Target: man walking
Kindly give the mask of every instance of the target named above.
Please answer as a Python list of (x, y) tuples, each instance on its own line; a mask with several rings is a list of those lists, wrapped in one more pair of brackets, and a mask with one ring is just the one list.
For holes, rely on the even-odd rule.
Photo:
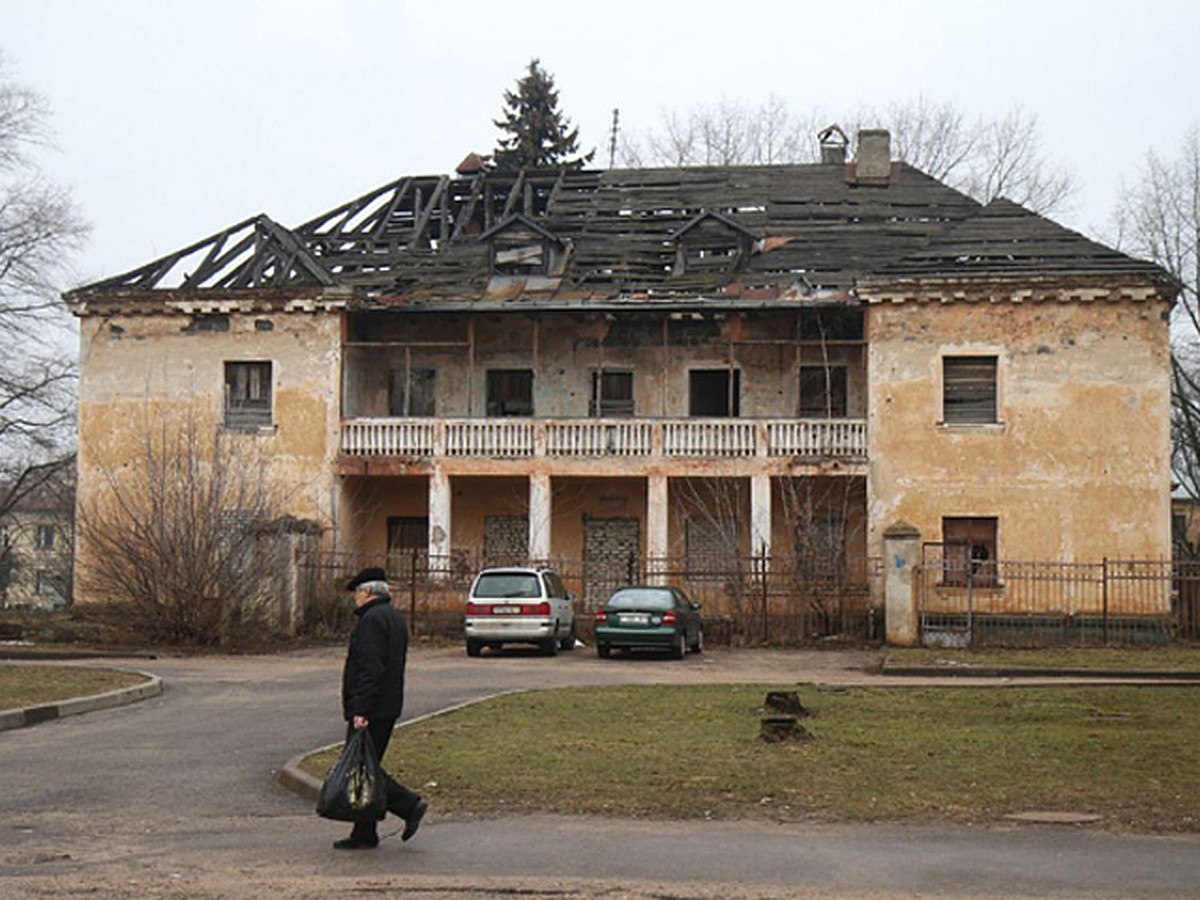
[[(347, 741), (356, 729), (367, 729), (381, 763), (392, 734), (393, 728), (402, 711), (408, 632), (404, 618), (392, 607), (385, 572), (380, 568), (365, 568), (347, 583), (347, 590), (353, 590), (357, 623), (350, 637), (342, 684), (343, 715), (347, 722)], [(428, 806), (418, 795), (385, 774), (388, 811), (406, 821), (401, 840), (407, 841), (415, 834)], [(351, 835), (334, 843), (335, 849), (366, 849), (378, 846), (377, 824), (374, 820), (354, 823)]]

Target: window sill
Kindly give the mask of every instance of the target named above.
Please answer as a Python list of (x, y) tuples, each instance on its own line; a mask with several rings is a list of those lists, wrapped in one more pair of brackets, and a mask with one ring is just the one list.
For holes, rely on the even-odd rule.
[(1006, 422), (1002, 421), (982, 423), (965, 423), (940, 421), (935, 423), (938, 431), (958, 432), (994, 433), (999, 434), (1004, 433), (1006, 429)]
[(238, 425), (222, 424), (222, 430), (228, 433), (254, 436), (255, 435), (264, 436), (269, 435), (273, 435), (277, 432), (278, 428), (277, 424), (261, 425)]

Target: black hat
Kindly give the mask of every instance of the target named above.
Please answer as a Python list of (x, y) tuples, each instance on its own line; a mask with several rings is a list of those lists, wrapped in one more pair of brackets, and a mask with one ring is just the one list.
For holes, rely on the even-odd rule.
[(346, 590), (352, 591), (361, 585), (368, 582), (379, 581), (386, 582), (387, 578), (384, 569), (377, 567), (369, 567), (363, 569), (350, 579), (346, 586)]

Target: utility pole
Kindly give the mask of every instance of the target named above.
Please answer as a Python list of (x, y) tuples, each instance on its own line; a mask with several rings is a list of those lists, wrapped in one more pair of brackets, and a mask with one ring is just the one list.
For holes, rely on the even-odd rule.
[(610, 141), (609, 169), (613, 168), (615, 164), (615, 157), (617, 146), (619, 127), (619, 109), (614, 107), (612, 115), (612, 121)]

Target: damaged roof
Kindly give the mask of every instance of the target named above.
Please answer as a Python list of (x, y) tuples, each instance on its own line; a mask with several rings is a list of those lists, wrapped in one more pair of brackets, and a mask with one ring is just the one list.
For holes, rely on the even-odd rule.
[[(455, 176), (403, 177), (290, 229), (260, 214), (134, 270), (69, 292), (68, 301), (151, 292), (344, 287), (373, 306), (534, 301), (564, 303), (701, 300), (762, 301), (850, 297), (860, 279), (1052, 275), (1133, 275), (1162, 280), (1162, 270), (1094, 242), (1004, 199), (983, 205), (910, 166), (893, 162), (890, 178), (859, 183), (853, 165), (831, 164), (589, 170), (531, 170), (504, 174), (485, 169)], [(512, 248), (523, 235), (530, 245)]]

